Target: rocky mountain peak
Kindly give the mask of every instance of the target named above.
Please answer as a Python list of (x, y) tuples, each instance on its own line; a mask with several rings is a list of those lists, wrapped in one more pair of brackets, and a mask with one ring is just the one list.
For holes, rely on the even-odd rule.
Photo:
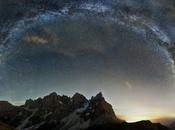
[(51, 93), (47, 96), (46, 97), (54, 98), (58, 98), (56, 97), (58, 96), (56, 92), (53, 92)]
[(99, 93), (94, 97), (91, 98), (91, 104), (95, 106), (97, 108), (103, 112), (109, 112), (113, 111), (112, 106), (111, 104), (110, 106), (110, 104), (106, 102), (105, 98), (104, 98), (102, 93), (101, 92)]
[(99, 92), (94, 98), (93, 95), (91, 99), (94, 100), (99, 100), (104, 99), (102, 92)]
[(99, 124), (96, 122), (112, 122), (119, 121), (116, 116), (112, 107), (112, 105), (107, 102), (103, 96), (103, 95), (101, 92), (99, 93), (94, 97), (91, 98), (90, 103), (91, 108), (95, 109), (94, 110), (93, 116), (96, 117), (96, 121), (95, 124)]
[(25, 102), (26, 107), (27, 106), (34, 102), (32, 99), (27, 99)]
[(94, 97), (97, 98), (103, 98), (103, 96), (102, 92), (100, 92)]
[[(42, 101), (44, 101), (42, 102), (48, 105), (54, 103), (56, 103), (58, 99), (58, 97), (57, 93), (54, 92), (50, 94), (49, 95), (44, 97)], [(44, 104), (43, 103), (43, 105), (44, 105)]]
[(73, 105), (74, 103), (75, 107), (79, 107), (83, 105), (84, 104), (86, 104), (84, 103), (88, 101), (85, 96), (81, 95), (83, 94), (75, 93), (72, 97)]
[(0, 105), (2, 106), (6, 105), (4, 106), (11, 106), (11, 104), (7, 101), (0, 101)]
[(75, 93), (72, 97), (72, 99), (81, 98), (85, 98), (85, 96), (79, 93)]

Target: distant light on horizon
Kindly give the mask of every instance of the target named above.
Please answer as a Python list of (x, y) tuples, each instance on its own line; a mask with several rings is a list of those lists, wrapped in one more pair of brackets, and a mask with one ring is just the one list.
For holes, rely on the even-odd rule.
[(117, 117), (120, 119), (124, 120), (129, 123), (137, 122), (140, 121), (145, 120), (149, 120), (153, 122), (158, 123), (158, 122), (161, 123), (165, 124), (167, 123), (166, 120), (164, 122), (164, 119), (171, 119), (175, 119), (175, 114), (171, 114), (173, 113), (171, 112), (168, 113), (168, 111), (166, 112), (150, 112), (153, 110), (146, 110), (140, 109), (139, 107), (135, 109), (133, 109), (135, 110), (131, 109), (127, 111), (123, 112), (120, 113), (120, 110), (116, 110), (115, 112)]

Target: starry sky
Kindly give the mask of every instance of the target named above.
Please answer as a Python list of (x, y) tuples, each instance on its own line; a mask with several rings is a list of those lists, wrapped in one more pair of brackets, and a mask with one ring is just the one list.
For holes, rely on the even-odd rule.
[[(76, 3), (76, 4), (67, 3), (57, 10), (49, 3), (42, 4), (42, 10), (36, 7), (42, 3), (33, 3), (29, 6), (21, 6), (19, 2), (11, 4), (5, 3), (1, 0), (0, 5), (4, 8), (0, 8), (0, 15), (4, 21), (0, 20), (1, 26), (0, 25), (1, 32), (8, 32), (4, 38), (0, 38), (0, 99), (9, 101), (17, 105), (24, 103), (25, 99), (30, 98), (36, 98), (47, 94), (54, 91), (61, 95), (63, 94), (71, 96), (76, 92), (80, 92), (89, 98), (100, 91), (103, 92), (104, 96), (113, 106), (115, 113), (128, 121), (135, 121), (143, 119), (150, 119), (166, 117), (175, 118), (175, 104), (174, 61), (170, 52), (168, 51), (167, 46), (173, 46), (175, 33), (174, 16), (174, 7), (170, 0), (146, 0), (148, 1), (135, 0), (131, 1), (127, 0), (92, 1)], [(26, 14), (19, 17), (20, 11)], [(4, 16), (4, 12), (7, 12), (8, 16)], [(14, 15), (16, 10), (18, 15)]]

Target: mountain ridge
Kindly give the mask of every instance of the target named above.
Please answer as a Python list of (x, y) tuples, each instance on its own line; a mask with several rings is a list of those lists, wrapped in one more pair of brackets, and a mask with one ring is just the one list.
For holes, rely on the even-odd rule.
[[(4, 122), (0, 125), (0, 129), (1, 130), (5, 130), (7, 129), (1, 129), (5, 126), (9, 130), (14, 130), (13, 127), (19, 130), (83, 130), (81, 129), (94, 130), (94, 129), (109, 130), (107, 129), (114, 130), (116, 129), (121, 130), (141, 130), (139, 129), (146, 130), (170, 130), (164, 126), (159, 123), (153, 123), (149, 121), (143, 121), (132, 123), (128, 123), (119, 119), (114, 112), (111, 104), (106, 101), (101, 92), (95, 96), (88, 99), (83, 95), (79, 93), (75, 93), (72, 97), (70, 97), (63, 95), (61, 96), (54, 92), (46, 96), (35, 99), (28, 99), (23, 105), (19, 106), (15, 106), (6, 101), (0, 101), (0, 121)], [(9, 125), (3, 125), (7, 123)]]
[[(106, 102), (105, 98), (103, 97), (102, 93), (100, 93), (88, 100), (86, 97), (81, 94), (77, 93), (70, 97), (63, 95), (64, 96), (56, 95), (58, 94), (54, 92), (42, 98), (39, 98), (34, 100), (30, 99), (26, 100), (25, 104), (20, 106), (14, 106), (11, 104), (5, 101), (0, 101), (0, 104), (2, 104), (2, 106), (7, 106), (1, 108), (0, 119), (2, 121), (21, 130), (33, 130), (37, 129), (43, 125), (47, 125), (48, 126), (51, 124), (60, 129), (65, 130), (69, 127), (72, 129), (79, 129), (83, 128), (84, 129), (90, 126), (105, 123), (119, 122), (120, 121), (116, 116), (112, 108), (112, 107), (113, 106)], [(76, 127), (81, 127), (79, 128)]]

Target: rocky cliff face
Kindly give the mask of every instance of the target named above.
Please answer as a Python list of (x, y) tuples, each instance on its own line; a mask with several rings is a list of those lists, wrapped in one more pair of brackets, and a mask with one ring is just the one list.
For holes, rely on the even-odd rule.
[(17, 127), (20, 122), (21, 122), (31, 114), (31, 112), (20, 107), (14, 106), (8, 102), (6, 101), (0, 101), (0, 120), (12, 126)]
[(51, 129), (71, 130), (84, 129), (94, 125), (106, 123), (119, 122), (110, 104), (106, 102), (102, 94), (102, 93), (97, 94), (96, 96), (91, 98), (90, 100), (86, 99), (82, 94), (77, 93), (71, 97), (65, 96), (66, 95), (61, 96), (56, 94), (57, 93), (52, 93), (43, 98), (39, 98), (35, 100), (30, 99), (26, 101), (26, 103), (20, 107), (14, 106), (7, 102), (0, 102), (1, 107), (2, 106), (0, 110), (2, 113), (0, 113), (0, 120), (9, 124), (19, 129), (26, 130), (35, 130), (42, 129), (42, 130), (48, 127)]

